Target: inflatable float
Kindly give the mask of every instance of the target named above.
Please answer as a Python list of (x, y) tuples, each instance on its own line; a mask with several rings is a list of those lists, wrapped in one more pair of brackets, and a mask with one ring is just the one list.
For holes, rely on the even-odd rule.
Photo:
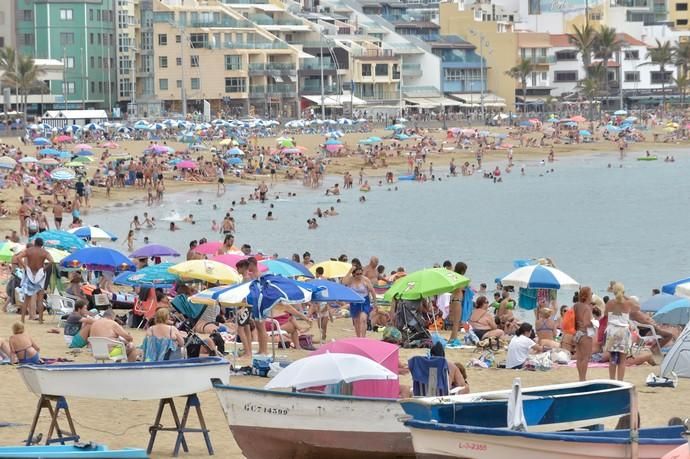
[(413, 181), (415, 180), (415, 176), (413, 175), (401, 175), (403, 176), (398, 176), (398, 180), (406, 180)]
[(658, 159), (657, 156), (644, 156), (642, 157), (638, 157), (637, 160), (640, 161), (654, 161)]

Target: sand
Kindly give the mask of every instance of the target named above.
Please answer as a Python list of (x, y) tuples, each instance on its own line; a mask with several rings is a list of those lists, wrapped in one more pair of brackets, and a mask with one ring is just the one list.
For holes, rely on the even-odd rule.
[[(73, 398), (68, 400), (77, 431), (83, 440), (108, 444), (111, 448), (124, 447), (146, 447), (148, 440), (148, 427), (153, 421), (157, 406), (156, 402), (100, 401)], [(684, 418), (690, 415), (690, 384), (682, 379), (677, 389), (644, 387), (644, 379), (651, 372), (658, 372), (658, 367), (646, 365), (628, 369), (626, 380), (635, 384), (638, 389), (642, 426), (664, 425), (672, 415)], [(20, 425), (0, 428), (0, 445), (18, 445), (26, 438), (38, 398), (27, 391), (14, 365), (0, 366), (0, 423), (15, 423)], [(468, 369), (470, 386), (473, 392), (509, 388), (514, 377), (521, 377), (524, 386), (570, 382), (577, 380), (576, 369), (567, 367), (560, 367), (544, 372), (537, 372), (472, 368)], [(211, 431), (211, 438), (218, 457), (235, 458), (243, 457), (229, 430), (224, 416), (214, 393), (210, 391), (200, 395), (207, 424)], [(92, 363), (91, 355), (86, 350), (76, 356), (69, 354), (62, 336), (46, 332), (55, 325), (51, 316), (46, 324), (28, 323), (27, 329), (41, 347), (43, 356), (73, 358), (78, 362)], [(159, 434), (152, 457), (170, 457), (175, 435), (164, 432)], [(353, 336), (354, 332), (349, 319), (341, 318), (329, 327), (329, 339)], [(206, 457), (205, 448), (201, 435), (190, 434), (187, 439), (191, 450), (185, 457)], [(231, 384), (260, 387), (267, 382), (266, 378), (232, 376)], [(471, 350), (450, 350), (447, 357), (465, 364), (475, 355)], [(7, 338), (12, 323), (16, 320), (14, 316), (0, 313), (0, 337)], [(286, 356), (292, 361), (308, 354), (304, 351), (279, 350), (277, 354)], [(589, 378), (607, 378), (607, 368), (590, 369)], [(401, 350), (401, 360), (425, 353), (425, 350)], [(136, 343), (141, 343), (144, 333), (139, 330), (132, 330)], [(42, 417), (39, 432), (47, 432), (47, 419)], [(497, 357), (499, 361), (505, 359), (505, 352), (500, 352)], [(401, 383), (410, 384), (409, 377), (403, 377)], [(180, 398), (178, 408), (184, 403)], [(369, 337), (380, 337), (371, 333)]]

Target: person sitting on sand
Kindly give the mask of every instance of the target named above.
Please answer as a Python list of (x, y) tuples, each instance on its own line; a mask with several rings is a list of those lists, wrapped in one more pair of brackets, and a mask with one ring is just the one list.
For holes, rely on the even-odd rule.
[(139, 353), (137, 349), (133, 344), (133, 337), (126, 331), (118, 323), (114, 321), (114, 313), (110, 308), (109, 310), (104, 311), (102, 317), (91, 324), (89, 337), (102, 337), (120, 341), (125, 345), (128, 361), (132, 362), (136, 360)]
[(506, 369), (521, 369), (526, 361), (531, 352), (544, 352), (544, 347), (534, 342), (532, 338), (533, 330), (531, 323), (523, 322), (516, 331), (515, 336), (510, 342), (508, 346), (506, 361)]
[(500, 325), (505, 333), (510, 335), (515, 333), (519, 325), (513, 314), (513, 310), (515, 307), (515, 301), (511, 299), (510, 294), (507, 290), (504, 290), (501, 295), (501, 299), (496, 316)]
[(539, 309), (539, 316), (535, 321), (535, 328), (538, 343), (549, 348), (559, 348), (560, 344), (555, 339), (558, 332), (557, 323), (551, 319), (552, 312), (550, 308), (543, 307)]
[(469, 323), (472, 329), (479, 339), (480, 341), (487, 338), (500, 338), (505, 334), (502, 330), (498, 328), (493, 315), (489, 310), (489, 302), (485, 296), (479, 296), (476, 300), (475, 307), (469, 319)]
[(170, 324), (170, 313), (168, 308), (161, 308), (156, 311), (154, 318), (154, 324), (147, 329), (142, 347), (145, 362), (169, 360), (174, 360), (182, 358), (182, 354), (181, 350), (184, 345), (184, 334)]
[(90, 316), (87, 307), (87, 302), (81, 299), (76, 301), (74, 311), (68, 315), (64, 329), (64, 336), (71, 336), (70, 348), (83, 348), (87, 346), (90, 334), (91, 326), (96, 319)]
[(453, 394), (466, 394), (470, 393), (470, 388), (467, 382), (467, 373), (465, 367), (460, 363), (456, 363), (447, 358), (445, 354), (445, 351), (441, 342), (437, 342), (429, 351), (430, 356), (435, 357), (440, 357), (445, 358), (448, 366), (448, 375), (449, 389), (453, 391)]
[(12, 325), (12, 329), (13, 335), (9, 338), (10, 358), (12, 363), (27, 364), (43, 364), (39, 354), (40, 349), (31, 336), (25, 332), (24, 324), (17, 322)]
[[(309, 317), (290, 305), (281, 303), (271, 310), (272, 317), (264, 323), (266, 332), (272, 332), (275, 326), (273, 321), (277, 322), (281, 330), (286, 332), (290, 337), (291, 342), (296, 351), (301, 349), (299, 340), (299, 336), (302, 332), (310, 329), (312, 325), (312, 318)], [(298, 316), (307, 322), (307, 326), (303, 331), (299, 326), (294, 316)], [(308, 350), (314, 350), (313, 348)]]

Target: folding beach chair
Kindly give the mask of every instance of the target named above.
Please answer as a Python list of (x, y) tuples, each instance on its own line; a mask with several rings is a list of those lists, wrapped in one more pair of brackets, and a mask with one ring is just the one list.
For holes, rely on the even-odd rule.
[[(186, 296), (182, 295), (177, 295), (171, 302), (171, 306), (180, 314), (185, 317), (175, 325), (179, 330), (187, 333), (184, 346), (186, 349), (188, 357), (198, 357), (202, 346), (206, 348), (211, 356), (215, 353), (195, 331), (195, 326), (201, 317), (207, 306), (190, 302)], [(221, 353), (224, 351), (224, 343), (219, 334), (213, 335), (212, 333), (211, 338), (219, 349)]]
[(139, 297), (135, 302), (132, 313), (140, 318), (137, 328), (146, 327), (150, 319), (154, 317), (158, 305), (156, 296), (156, 292), (154, 288), (148, 288), (146, 294), (145, 299), (142, 301)]
[[(660, 336), (656, 334), (656, 331), (652, 325), (643, 324), (641, 323), (633, 322), (638, 331), (639, 338), (638, 342), (634, 346), (634, 353), (637, 354), (644, 347), (648, 344), (652, 344), (652, 352), (656, 353), (657, 351), (661, 354), (663, 354), (661, 349), (660, 342)], [(648, 331), (643, 337), (642, 331)]]
[(413, 396), (445, 396), (449, 394), (449, 370), (447, 360), (443, 357), (434, 357), (416, 356), (408, 360), (408, 365), (413, 381)]

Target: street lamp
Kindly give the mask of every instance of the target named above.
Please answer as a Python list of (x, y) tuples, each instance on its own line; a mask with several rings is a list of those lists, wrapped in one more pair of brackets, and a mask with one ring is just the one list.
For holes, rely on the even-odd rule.
[(490, 43), (486, 39), (485, 35), (481, 32), (477, 32), (475, 29), (470, 29), (469, 31), (471, 35), (478, 37), (480, 42), (480, 84), (481, 88), (480, 97), (480, 107), (482, 122), (485, 120), (485, 108), (484, 104), (485, 92), (485, 85), (484, 78), (485, 70), (484, 47), (485, 45), (490, 51)]

